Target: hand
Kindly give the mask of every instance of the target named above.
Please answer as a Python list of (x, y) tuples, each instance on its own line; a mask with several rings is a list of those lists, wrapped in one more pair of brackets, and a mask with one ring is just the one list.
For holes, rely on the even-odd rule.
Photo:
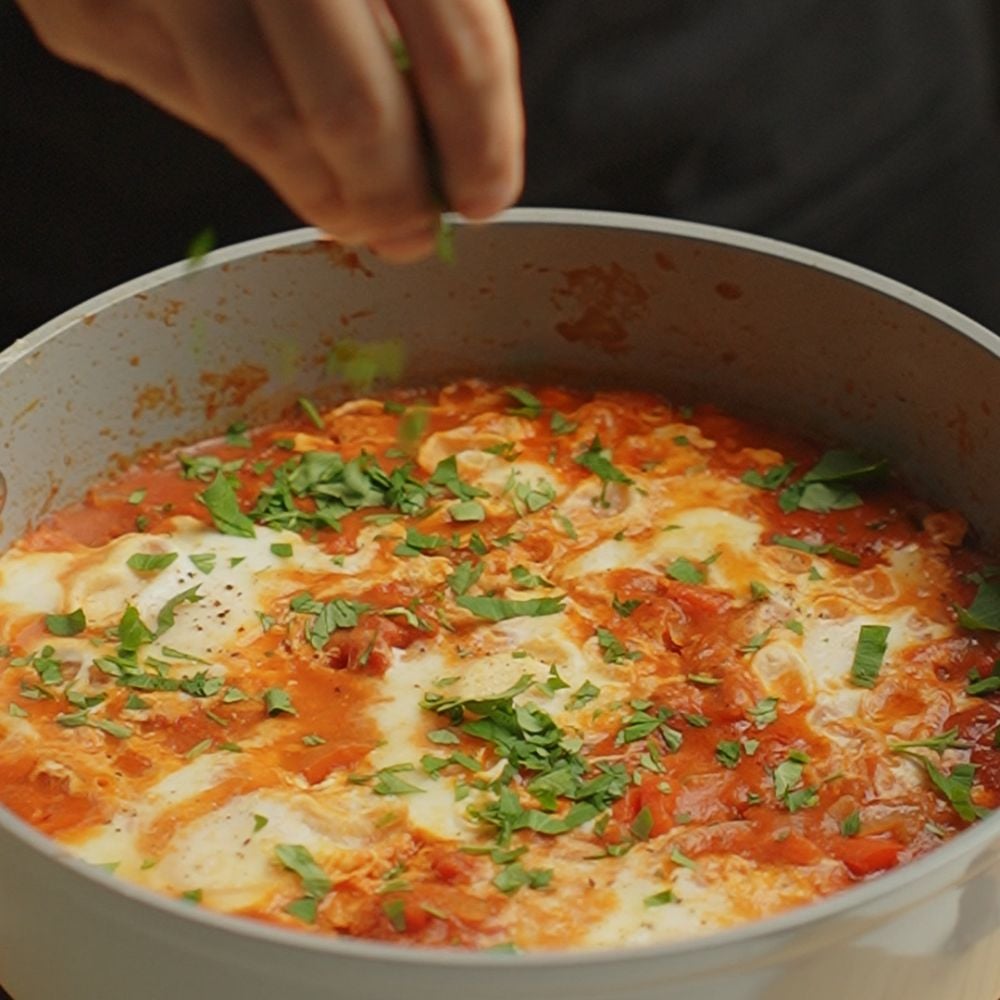
[[(519, 195), (523, 174), (523, 124), (515, 36), (504, 0), (61, 0), (19, 0), (42, 42), (60, 57), (125, 84), (168, 111), (217, 138), (259, 172), (299, 216), (348, 244), (366, 244), (390, 260), (416, 259), (431, 253), (438, 206), (428, 180), (428, 152), (421, 139), (420, 114), (424, 114), (432, 137), (448, 206), (472, 219), (484, 219), (512, 203)], [(410, 56), (412, 81), (395, 66), (387, 34), (398, 32)]]

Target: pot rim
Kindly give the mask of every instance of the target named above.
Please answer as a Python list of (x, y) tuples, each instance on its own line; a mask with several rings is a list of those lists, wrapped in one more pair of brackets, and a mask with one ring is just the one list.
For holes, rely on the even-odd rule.
[[(865, 906), (917, 882), (964, 857), (971, 859), (1000, 837), (1000, 810), (922, 857), (869, 881), (792, 910), (698, 937), (670, 942), (608, 948), (519, 952), (515, 961), (520, 968), (541, 970), (648, 960), (668, 960), (725, 951), (791, 933)], [(108, 891), (219, 933), (251, 939), (281, 948), (384, 963), (476, 969), (512, 968), (512, 956), (493, 952), (392, 945), (363, 939), (309, 934), (205, 909), (199, 909), (124, 880), (68, 854), (58, 842), (46, 837), (0, 804), (0, 833), (11, 836), (35, 851)], [(948, 326), (1000, 359), (1000, 337), (955, 309), (900, 282), (826, 254), (781, 241), (718, 226), (635, 214), (576, 209), (514, 208), (499, 215), (490, 225), (582, 226), (649, 233), (714, 243), (781, 259), (828, 273), (899, 301)], [(132, 296), (175, 282), (189, 274), (275, 251), (282, 251), (329, 240), (319, 229), (305, 227), (239, 243), (210, 252), (197, 264), (186, 261), (170, 264), (116, 286), (60, 314), (0, 352), (0, 375), (71, 325)], [(460, 217), (448, 215), (450, 222), (468, 226)]]

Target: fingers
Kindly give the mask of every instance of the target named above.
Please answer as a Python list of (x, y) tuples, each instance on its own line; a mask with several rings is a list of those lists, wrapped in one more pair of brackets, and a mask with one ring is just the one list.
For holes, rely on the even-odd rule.
[(415, 83), (433, 135), (449, 206), (471, 218), (486, 218), (515, 202), (523, 183), (524, 122), (520, 91), (516, 40), (506, 4), (500, 0), (389, 0), (389, 6), (399, 25), (410, 56)]
[(333, 231), (346, 241), (376, 243), (380, 240), (429, 240), (434, 214), (413, 97), (367, 4), (356, 0), (298, 0), (294, 3), (254, 0), (254, 7), (277, 66), (306, 134), (326, 163), (334, 170), (344, 206)]
[[(439, 204), (430, 187), (426, 142), (419, 101), (434, 141), (448, 205), (473, 218), (484, 218), (515, 200), (522, 182), (523, 126), (515, 40), (504, 0), (97, 0), (19, 0), (43, 41), (59, 55), (124, 83), (222, 141), (263, 175), (298, 214), (347, 243), (366, 243), (389, 260), (411, 260), (431, 253)], [(386, 36), (398, 30), (408, 47), (412, 69), (406, 76), (396, 66)]]
[(211, 121), (210, 131), (257, 170), (298, 215), (335, 233), (345, 210), (336, 176), (308, 138), (251, 8), (242, 0), (172, 0), (162, 5), (163, 15), (183, 54), (187, 71), (198, 91)]
[[(157, 17), (140, 5), (122, 0), (82, 0), (73, 4), (60, 0), (21, 0), (21, 6), (42, 43), (60, 58), (98, 73), (113, 81), (125, 84), (170, 113), (199, 128), (208, 129), (209, 123), (173, 39)], [(113, 33), (109, 32), (108, 24), (114, 24)]]

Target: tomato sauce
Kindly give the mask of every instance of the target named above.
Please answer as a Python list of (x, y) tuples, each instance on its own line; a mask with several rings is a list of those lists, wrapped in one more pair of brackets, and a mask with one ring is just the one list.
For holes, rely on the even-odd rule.
[[(1000, 802), (1000, 683), (972, 697), (968, 687), (990, 676), (1000, 658), (998, 633), (961, 623), (958, 612), (990, 597), (989, 559), (966, 545), (960, 516), (932, 514), (890, 475), (824, 482), (830, 493), (858, 490), (840, 509), (806, 509), (786, 490), (823, 459), (824, 448), (700, 406), (688, 409), (637, 393), (590, 394), (553, 386), (514, 392), (481, 383), (460, 383), (436, 393), (401, 393), (323, 413), (318, 427), (308, 412), (171, 453), (145, 455), (119, 477), (93, 486), (82, 502), (52, 514), (20, 543), (22, 553), (91, 550), (134, 532), (168, 538), (177, 516), (217, 525), (203, 494), (212, 483), (229, 475), (238, 509), (262, 525), (260, 506), (305, 453), (333, 453), (396, 477), (396, 490), (427, 489), (432, 470), (420, 467), (421, 450), (433, 436), (495, 425), (512, 433), (478, 453), (553, 470), (561, 498), (527, 513), (495, 496), (432, 490), (426, 507), (408, 513), (399, 498), (342, 511), (328, 523), (305, 525), (301, 536), (335, 560), (356, 554), (380, 516), (393, 538), (351, 592), (358, 621), (335, 628), (317, 649), (290, 628), (287, 596), (271, 629), (233, 655), (233, 684), (204, 698), (108, 685), (101, 711), (114, 724), (100, 731), (32, 666), (51, 628), (43, 616), (8, 622), (8, 649), (0, 648), (1, 705), (40, 737), (36, 751), (0, 724), (0, 802), (40, 830), (74, 843), (111, 817), (116, 803), (139, 796), (204, 752), (240, 754), (240, 765), (144, 833), (149, 853), (165, 852), (177, 830), (237, 796), (277, 786), (321, 792), (339, 786), (378, 788), (369, 758), (387, 739), (378, 722), (386, 675), (410, 651), (452, 644), (459, 673), (477, 653), (482, 627), (453, 578), (461, 565), (532, 566), (557, 581), (507, 590), (503, 599), (528, 603), (559, 594), (573, 601), (564, 631), (628, 692), (564, 724), (583, 748), (567, 758), (588, 780), (615, 772), (623, 782), (569, 838), (611, 862), (658, 840), (691, 863), (730, 856), (758, 865), (828, 872), (819, 892), (833, 891), (911, 860)], [(510, 939), (506, 913), (549, 886), (527, 860), (533, 851), (556, 857), (558, 837), (516, 826), (478, 853), (408, 826), (389, 794), (372, 860), (299, 911), (272, 903), (237, 908), (242, 915), (298, 926), (306, 912), (313, 930), (437, 946), (477, 947)], [(710, 480), (719, 496), (738, 496), (740, 515), (758, 531), (759, 576), (719, 586), (711, 550), (574, 576), (566, 568), (602, 542), (633, 536), (651, 546), (675, 514), (668, 503), (651, 514), (634, 497), (651, 493), (660, 476), (681, 495)], [(927, 627), (918, 640), (890, 652), (872, 686), (842, 682), (856, 707), (823, 726), (817, 706), (831, 683), (804, 669), (769, 678), (754, 668), (761, 648), (784, 643), (789, 664), (808, 661), (806, 627), (824, 628), (842, 612), (872, 617), (897, 611), (906, 599)], [(476, 710), (458, 708), (459, 724), (426, 711), (421, 731), (429, 754), (463, 754), (442, 773), (482, 792), (499, 779), (509, 747), (474, 736)], [(973, 764), (968, 802), (943, 799), (923, 769), (928, 761), (941, 770)], [(513, 767), (521, 808), (561, 819), (578, 803), (564, 795), (553, 809), (527, 790), (538, 771)], [(946, 589), (895, 581), (893, 557), (920, 552)], [(290, 499), (305, 520), (319, 514), (340, 485)], [(817, 583), (815, 621), (804, 627), (793, 604), (807, 581)], [(445, 511), (469, 501), (485, 505), (483, 517), (450, 521)], [(565, 514), (588, 488), (594, 495), (575, 529)], [(490, 602), (502, 591), (472, 582), (469, 593)], [(527, 888), (502, 882), (523, 861)], [(113, 632), (87, 632), (95, 645), (120, 638)], [(543, 733), (547, 715), (520, 717)], [(627, 737), (628, 727), (648, 724), (646, 736)], [(858, 747), (872, 751), (870, 760), (850, 760)], [(515, 852), (498, 862), (489, 851)], [(267, 702), (274, 690), (290, 701)]]

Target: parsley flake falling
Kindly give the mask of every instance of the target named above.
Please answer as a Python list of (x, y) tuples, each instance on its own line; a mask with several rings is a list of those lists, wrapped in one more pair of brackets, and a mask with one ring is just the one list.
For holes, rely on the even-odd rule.
[(217, 241), (215, 229), (211, 226), (207, 226), (192, 237), (187, 247), (186, 258), (188, 266), (193, 267), (200, 265), (205, 257), (215, 248)]

